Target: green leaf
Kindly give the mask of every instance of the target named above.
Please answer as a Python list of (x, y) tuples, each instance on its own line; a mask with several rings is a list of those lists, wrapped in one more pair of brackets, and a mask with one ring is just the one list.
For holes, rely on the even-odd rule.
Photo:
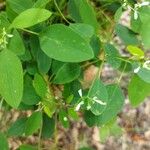
[(139, 16), (142, 22), (142, 23), (146, 23), (146, 22), (150, 21), (150, 7), (146, 6), (145, 7), (141, 7), (139, 10)]
[(8, 144), (7, 139), (4, 134), (0, 132), (0, 149), (3, 150), (9, 150), (9, 148)]
[(43, 77), (37, 73), (34, 75), (33, 85), (35, 89), (35, 90), (40, 97), (43, 98), (46, 96), (47, 90), (47, 85)]
[(35, 90), (32, 84), (32, 79), (29, 75), (25, 75), (24, 80), (24, 88), (22, 101), (24, 104), (31, 105), (37, 104), (40, 100), (40, 98), (35, 91)]
[(115, 13), (114, 17), (115, 21), (115, 22), (119, 22), (119, 18), (120, 19), (123, 12), (123, 10), (122, 6), (120, 7), (119, 7)]
[(60, 68), (56, 74), (56, 75), (53, 81), (52, 82), (56, 84), (65, 84), (73, 81), (74, 80), (79, 77), (80, 73), (80, 66), (77, 64), (69, 63), (64, 64), (61, 68)]
[(132, 14), (131, 22), (131, 26), (132, 30), (140, 34), (143, 43), (145, 48), (148, 48), (146, 49), (150, 48), (150, 42), (149, 38), (150, 34), (150, 23), (149, 25), (150, 19), (150, 8), (146, 6), (144, 7), (142, 7), (138, 9), (138, 14), (139, 16), (137, 20), (135, 20), (133, 16), (135, 15)]
[(25, 48), (22, 38), (18, 32), (16, 31), (18, 30), (14, 30), (12, 33), (13, 36), (10, 40), (9, 45), (9, 49), (17, 55), (23, 55), (25, 52)]
[(110, 121), (109, 123), (105, 125), (100, 128), (100, 138), (101, 142), (106, 142), (107, 138), (111, 136), (119, 137), (122, 133), (122, 129), (121, 128), (116, 122), (117, 121)]
[(25, 126), (27, 119), (28, 118), (22, 118), (18, 119), (12, 124), (8, 130), (7, 134), (9, 135), (7, 136), (22, 136), (25, 131)]
[(42, 113), (38, 111), (36, 112), (34, 112), (28, 119), (26, 123), (26, 125), (25, 132), (26, 136), (32, 135), (34, 133), (41, 127), (42, 123)]
[(128, 28), (120, 24), (117, 24), (115, 28), (115, 31), (116, 33), (126, 45), (139, 45), (139, 42), (137, 38), (135, 33)]
[(89, 127), (96, 126), (98, 122), (98, 120), (100, 116), (96, 116), (90, 111), (85, 111), (84, 114), (84, 119), (86, 123)]
[(38, 8), (45, 8), (46, 6), (51, 0), (37, 0), (33, 6), (33, 7)]
[[(56, 24), (50, 26), (42, 32), (41, 31), (40, 37), (40, 41), (41, 49), (51, 58), (64, 62), (80, 62), (88, 60), (92, 58), (93, 58), (93, 54), (92, 49), (88, 43), (80, 36), (78, 34), (68, 27), (64, 25), (60, 24)], [(57, 52), (56, 50), (57, 48)]]
[(145, 68), (140, 68), (140, 69), (137, 74), (142, 80), (148, 83), (150, 83), (150, 70), (149, 70)]
[(7, 16), (6, 12), (1, 12), (0, 15), (0, 31), (1, 33), (4, 27), (7, 28), (8, 28), (10, 24), (7, 18)]
[(75, 108), (68, 108), (68, 116), (74, 120), (78, 120), (79, 118), (78, 114), (77, 113), (74, 109)]
[(150, 83), (147, 83), (145, 82), (136, 75), (134, 75), (131, 80), (129, 84), (128, 89), (129, 99), (132, 105), (133, 106), (137, 106), (142, 102), (143, 102), (146, 97), (150, 95)]
[(28, 9), (19, 14), (13, 21), (10, 27), (13, 28), (27, 28), (42, 22), (46, 20), (51, 16), (51, 12), (45, 9), (33, 8), (29, 9)]
[(57, 108), (57, 106), (55, 100), (50, 98), (51, 99), (45, 100), (42, 102), (44, 108), (44, 112), (51, 118), (55, 112)]
[(17, 56), (9, 50), (6, 49), (1, 52), (0, 53), (0, 93), (3, 98), (4, 96), (4, 98), (9, 105), (16, 108), (18, 107), (21, 101), (23, 93), (23, 73), (21, 63)]
[(52, 59), (50, 58), (40, 49), (39, 51), (38, 49), (37, 56), (37, 60), (38, 68), (40, 72), (40, 73), (45, 74), (48, 72), (51, 66)]
[(14, 12), (18, 14), (26, 10), (27, 9), (31, 8), (33, 5), (33, 1), (31, 0), (25, 0), (27, 1), (21, 0), (7, 0), (7, 6), (9, 6)]
[(36, 150), (38, 149), (32, 146), (27, 144), (24, 144), (20, 146), (19, 149), (20, 150)]
[(139, 32), (141, 29), (142, 22), (141, 21), (140, 17), (138, 17), (135, 21), (134, 16), (134, 11), (131, 15), (131, 28), (134, 32), (139, 33)]
[(100, 128), (100, 140), (102, 143), (106, 142), (107, 138), (110, 136), (110, 132), (109, 127), (105, 126), (104, 126)]
[(124, 103), (124, 98), (125, 100), (122, 90), (116, 85), (109, 85), (107, 86), (107, 90), (109, 97), (109, 101), (105, 110), (99, 117), (98, 125), (102, 125), (107, 123), (112, 119), (120, 112), (122, 108)]
[(46, 115), (44, 115), (43, 120), (42, 133), (42, 137), (47, 138), (51, 138), (54, 133), (55, 129), (55, 120), (52, 118), (50, 118)]
[(140, 59), (143, 59), (144, 57), (144, 52), (139, 48), (135, 46), (130, 45), (126, 47), (128, 48), (127, 49), (130, 53), (131, 54), (136, 57)]
[(142, 24), (141, 28), (140, 33), (142, 39), (142, 43), (143, 42), (145, 47), (148, 48), (150, 48), (150, 39), (149, 41), (150, 33), (150, 23), (149, 25), (150, 20)]
[(91, 6), (87, 0), (69, 0), (68, 7), (69, 13), (74, 20), (79, 23), (83, 23), (88, 24), (94, 27), (95, 31), (99, 30), (98, 29), (98, 24), (94, 10)]
[[(88, 97), (91, 98), (93, 104), (91, 105), (91, 109), (90, 109), (93, 114), (98, 115), (99, 115), (106, 109), (108, 100), (108, 94), (106, 88), (102, 82), (99, 78), (96, 78), (93, 83), (88, 93)], [(94, 97), (97, 97), (97, 99), (104, 103), (106, 103), (106, 105), (102, 105), (98, 103), (93, 100)]]
[(62, 110), (60, 110), (59, 115), (59, 120), (63, 126), (65, 128), (69, 128), (69, 124), (68, 117), (66, 111)]
[(118, 50), (112, 45), (110, 44), (106, 44), (104, 48), (107, 62), (114, 68), (116, 68), (116, 69), (120, 67), (121, 63), (121, 59), (120, 61), (119, 56), (120, 58)]
[(108, 85), (107, 87), (107, 91), (109, 96), (109, 100), (108, 101), (107, 106), (101, 115), (96, 116), (90, 111), (85, 111), (84, 115), (84, 119), (88, 126), (90, 126), (90, 127), (95, 125), (100, 126), (101, 126), (108, 123), (109, 122), (114, 118), (116, 117), (116, 116), (121, 110), (123, 106), (124, 102), (124, 96), (120, 88), (116, 85)]
[(85, 39), (87, 39), (88, 42), (90, 39), (94, 34), (94, 28), (91, 26), (87, 24), (79, 23), (73, 23), (75, 24), (70, 24), (70, 26), (69, 26), (72, 30), (76, 32)]

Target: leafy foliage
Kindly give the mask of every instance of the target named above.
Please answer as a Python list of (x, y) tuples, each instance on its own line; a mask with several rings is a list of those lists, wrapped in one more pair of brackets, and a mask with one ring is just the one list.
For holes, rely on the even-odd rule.
[[(120, 2), (105, 0), (106, 1), (74, 0), (65, 0), (61, 1), (57, 0), (6, 0), (6, 7), (0, 13), (0, 94), (2, 107), (9, 109), (14, 108), (20, 110), (31, 110), (32, 114), (27, 117), (20, 118), (11, 125), (7, 132), (7, 136), (27, 136), (35, 134), (39, 131), (39, 138), (53, 138), (56, 134), (58, 122), (65, 128), (69, 128), (72, 120), (78, 121), (78, 117), (83, 117), (88, 126), (98, 126), (101, 130), (101, 137), (103, 142), (110, 133), (114, 135), (122, 133), (115, 121), (116, 116), (122, 109), (125, 97), (121, 87), (121, 80), (125, 73), (131, 78), (128, 88), (128, 94), (131, 105), (138, 106), (146, 97), (150, 95), (150, 61), (145, 52), (150, 48), (150, 8), (149, 3), (139, 3), (135, 1), (118, 1)], [(120, 74), (111, 84), (105, 83), (101, 77), (101, 73), (105, 64), (108, 64)], [(131, 27), (127, 27), (120, 23), (121, 14), (127, 9), (127, 5), (131, 10)], [(130, 53), (128, 58), (121, 55), (117, 45), (113, 40), (114, 33), (119, 37), (125, 46), (126, 52)], [(92, 82), (86, 80), (86, 69), (93, 64), (98, 70)], [(5, 150), (9, 149), (6, 137), (3, 133), (0, 133), (0, 149)], [(33, 147), (29, 145), (21, 145), (19, 149), (22, 150), (37, 149), (37, 147)]]

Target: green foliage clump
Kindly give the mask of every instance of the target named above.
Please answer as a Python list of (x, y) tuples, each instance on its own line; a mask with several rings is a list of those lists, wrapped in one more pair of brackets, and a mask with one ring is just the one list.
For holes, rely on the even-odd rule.
[[(126, 0), (122, 1), (116, 0), (92, 0), (34, 0), (6, 0), (0, 12), (0, 84), (1, 108), (8, 109), (14, 108), (20, 110), (33, 110), (31, 116), (20, 118), (10, 126), (6, 134), (0, 133), (0, 150), (8, 150), (8, 146), (6, 137), (17, 136), (28, 136), (35, 133), (39, 130), (39, 138), (50, 138), (56, 135), (58, 121), (64, 128), (69, 128), (71, 120), (78, 121), (79, 117), (83, 117), (88, 126), (96, 126), (101, 127), (101, 137), (103, 142), (110, 134), (120, 134), (121, 130), (115, 122), (118, 113), (121, 111), (124, 104), (125, 96), (120, 86), (122, 78), (124, 74), (131, 76), (131, 80), (128, 87), (128, 95), (132, 106), (138, 106), (146, 97), (150, 95), (150, 61), (145, 52), (150, 48), (150, 3), (146, 2), (140, 3), (133, 0)], [(101, 71), (106, 63), (116, 70), (120, 72), (118, 79), (111, 84), (104, 83), (101, 78)], [(93, 65), (99, 68), (90, 86), (84, 87), (84, 73), (89, 65)], [(114, 32), (119, 36), (124, 45), (126, 50), (130, 55), (130, 57), (125, 57), (121, 56), (113, 41)], [(121, 24), (120, 19), (123, 12), (129, 8), (130, 10), (131, 24), (130, 28)], [(29, 145), (22, 145), (19, 150), (28, 149), (38, 149)], [(38, 147), (40, 150), (40, 142)]]

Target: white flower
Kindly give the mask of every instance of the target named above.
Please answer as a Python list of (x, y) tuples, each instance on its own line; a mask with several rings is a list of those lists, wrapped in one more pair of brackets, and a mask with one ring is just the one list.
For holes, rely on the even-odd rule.
[(11, 34), (7, 34), (7, 37), (12, 38), (14, 36)]
[(140, 4), (140, 7), (145, 6), (146, 6), (150, 5), (150, 2), (144, 2)]
[(137, 20), (138, 18), (138, 9), (144, 6), (146, 6), (150, 5), (150, 2), (142, 2), (144, 3), (139, 3), (135, 4), (133, 11), (134, 9), (134, 19)]
[(67, 117), (64, 117), (63, 119), (64, 121), (68, 121)]
[(5, 28), (3, 28), (2, 31), (0, 41), (0, 47), (2, 48), (6, 48), (7, 43), (8, 45), (7, 39), (13, 37), (13, 35), (9, 34), (8, 35)]
[(90, 110), (91, 108), (91, 106), (89, 104), (87, 107), (87, 110)]
[(134, 69), (134, 73), (138, 73), (141, 68), (140, 66)]
[(122, 6), (125, 7), (127, 6), (127, 0), (124, 0), (124, 2)]
[(138, 11), (136, 10), (134, 10), (134, 19), (137, 20), (138, 18)]
[(84, 104), (84, 101), (82, 101), (76, 106), (75, 111), (79, 111), (80, 107)]
[(150, 60), (146, 61), (143, 65), (143, 68), (145, 68), (149, 70), (150, 70)]
[(81, 98), (83, 96), (82, 93), (82, 89), (79, 89), (78, 92)]
[(101, 105), (107, 105), (107, 103), (100, 100), (96, 97), (93, 97), (93, 100)]

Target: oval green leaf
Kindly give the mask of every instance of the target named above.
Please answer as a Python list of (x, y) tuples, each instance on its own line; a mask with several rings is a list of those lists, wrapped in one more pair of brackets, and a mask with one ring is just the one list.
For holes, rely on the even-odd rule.
[(8, 50), (3, 50), (0, 54), (0, 93), (2, 96), (10, 106), (17, 108), (19, 105), (21, 101), (23, 92), (23, 72), (21, 63), (17, 56), (15, 54)]
[(42, 113), (38, 111), (36, 112), (34, 112), (28, 119), (26, 123), (25, 133), (27, 136), (33, 134), (35, 132), (41, 127), (42, 123)]
[(33, 8), (29, 9), (28, 9), (19, 14), (13, 21), (10, 27), (13, 28), (27, 28), (42, 22), (46, 20), (51, 16), (51, 12), (45, 9)]
[(51, 58), (64, 62), (80, 62), (88, 60), (94, 57), (92, 49), (88, 43), (77, 33), (73, 31), (73, 30), (66, 26), (61, 24), (55, 24), (57, 25), (52, 25), (50, 26), (40, 34), (40, 41), (41, 49)]

